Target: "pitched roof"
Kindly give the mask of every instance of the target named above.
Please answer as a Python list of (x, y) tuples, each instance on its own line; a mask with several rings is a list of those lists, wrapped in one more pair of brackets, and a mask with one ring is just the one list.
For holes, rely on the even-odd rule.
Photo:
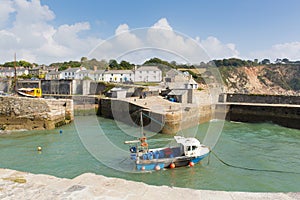
[(84, 67), (79, 68), (81, 67), (76, 67), (74, 68), (69, 68), (65, 70), (62, 71), (65, 72), (75, 72), (79, 70), (86, 70), (86, 68)]
[(109, 70), (104, 72), (106, 74), (131, 74), (134, 72), (131, 70)]
[(46, 73), (49, 75), (60, 75), (58, 74), (62, 73), (62, 71), (53, 71)]
[(82, 70), (76, 73), (79, 74), (83, 74), (90, 73), (92, 71), (90, 70)]
[(94, 74), (102, 74), (106, 71), (104, 70), (95, 70), (97, 71), (92, 71), (89, 73)]
[(183, 90), (175, 89), (173, 90), (167, 94), (170, 95), (174, 95), (179, 96), (184, 94), (188, 91), (187, 90)]
[(142, 66), (140, 67), (135, 71), (162, 71), (156, 66)]

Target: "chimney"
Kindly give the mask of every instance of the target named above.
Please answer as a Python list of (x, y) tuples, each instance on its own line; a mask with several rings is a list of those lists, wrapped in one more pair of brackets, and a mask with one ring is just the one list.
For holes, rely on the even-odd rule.
[(82, 65), (80, 65), (80, 71), (82, 71)]
[(94, 71), (97, 71), (97, 66), (94, 66)]

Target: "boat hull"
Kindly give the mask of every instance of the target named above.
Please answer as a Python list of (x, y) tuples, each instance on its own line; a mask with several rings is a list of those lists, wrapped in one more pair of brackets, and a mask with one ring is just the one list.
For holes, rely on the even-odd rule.
[(203, 155), (195, 157), (190, 157), (184, 156), (172, 158), (155, 159), (149, 160), (141, 160), (136, 162), (136, 169), (140, 171), (161, 170), (159, 169), (166, 168), (170, 168), (172, 163), (174, 163), (175, 167), (180, 167), (189, 166), (191, 162), (194, 164), (198, 163), (208, 155), (209, 153)]

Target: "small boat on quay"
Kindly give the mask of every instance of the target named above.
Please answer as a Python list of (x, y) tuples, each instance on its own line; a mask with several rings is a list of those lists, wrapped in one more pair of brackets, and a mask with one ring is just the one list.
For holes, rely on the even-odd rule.
[(135, 162), (136, 170), (140, 171), (159, 170), (165, 168), (173, 168), (177, 167), (188, 166), (192, 167), (195, 164), (199, 162), (204, 158), (210, 153), (210, 148), (200, 143), (200, 141), (192, 137), (174, 136), (176, 144), (167, 147), (157, 148), (152, 149), (148, 147), (147, 139), (144, 134), (144, 136), (136, 140), (129, 141), (125, 141), (125, 144), (130, 144), (130, 158)]
[(42, 90), (39, 88), (19, 88), (17, 91), (19, 95), (27, 97), (35, 98), (39, 98), (42, 97)]

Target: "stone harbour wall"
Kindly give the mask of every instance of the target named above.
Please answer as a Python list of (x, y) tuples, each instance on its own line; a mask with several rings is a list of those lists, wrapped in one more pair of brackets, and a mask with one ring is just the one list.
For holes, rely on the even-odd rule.
[(74, 119), (73, 106), (73, 100), (59, 99), (60, 100), (52, 99), (40, 99), (36, 98), (14, 97), (0, 97), (0, 130), (4, 131), (15, 130), (43, 130), (45, 129), (50, 130), (70, 122)]
[(234, 104), (230, 103), (221, 103), (216, 105), (216, 109), (215, 116), (216, 119), (224, 119), (232, 121), (247, 122), (251, 123), (270, 122), (275, 123), (282, 126), (296, 129), (300, 129), (300, 105), (290, 105), (274, 104), (276, 105), (268, 104), (244, 104), (238, 103)]
[(248, 103), (255, 103), (274, 104), (287, 104), (300, 105), (300, 96), (295, 96), (275, 95), (266, 95), (246, 94), (233, 94), (227, 93), (229, 94), (221, 94), (219, 98), (219, 101), (222, 102), (229, 102)]
[[(188, 104), (184, 105), (178, 104), (178, 107), (169, 109), (162, 111), (158, 112), (149, 108), (137, 105), (131, 102), (125, 100), (109, 98), (100, 99), (99, 104), (98, 115), (108, 118), (123, 122), (129, 125), (134, 126), (139, 126), (139, 110), (142, 109), (144, 114), (150, 117), (143, 117), (143, 121), (144, 128), (153, 132), (160, 132), (164, 134), (174, 134), (182, 130), (196, 126), (200, 123), (206, 122), (212, 119), (213, 109), (211, 105), (196, 105)], [(146, 103), (150, 104), (150, 101)]]

